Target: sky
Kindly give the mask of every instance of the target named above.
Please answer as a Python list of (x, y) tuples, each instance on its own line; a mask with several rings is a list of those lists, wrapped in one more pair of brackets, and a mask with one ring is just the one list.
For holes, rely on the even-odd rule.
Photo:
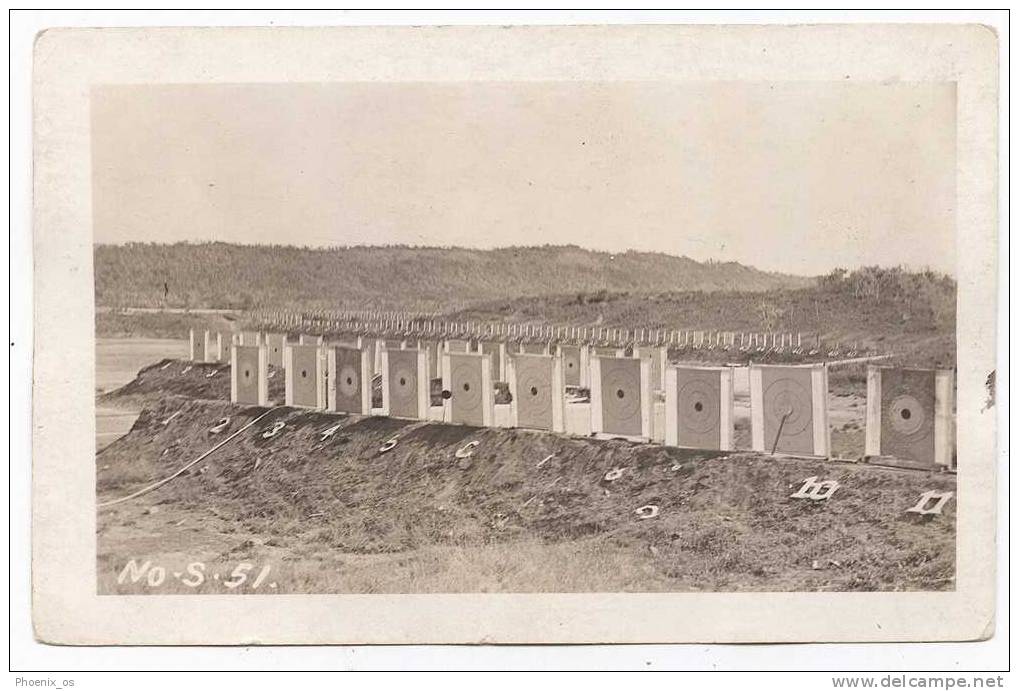
[(573, 244), (614, 253), (630, 249), (749, 264), (767, 270), (814, 275), (839, 267), (904, 265), (955, 274), (955, 88), (953, 83), (856, 83), (845, 82), (535, 82), (368, 83), (98, 86), (92, 90), (93, 219), (96, 243), (211, 241), (319, 246), (399, 244), (488, 248), (512, 245)]

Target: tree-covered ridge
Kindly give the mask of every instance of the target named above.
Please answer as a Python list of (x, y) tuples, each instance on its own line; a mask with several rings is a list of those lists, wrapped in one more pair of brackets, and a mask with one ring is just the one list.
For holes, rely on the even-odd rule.
[(630, 251), (619, 254), (589, 251), (576, 246), (513, 247), (488, 250), (407, 246), (312, 248), (277, 245), (238, 245), (218, 243), (96, 245), (94, 254), (96, 305), (110, 307), (253, 308), (257, 307), (330, 308), (367, 308), (448, 311), (481, 301), (599, 291), (641, 293), (669, 291), (766, 290), (801, 287), (813, 283), (813, 279), (765, 272), (736, 263), (698, 262), (686, 257)]

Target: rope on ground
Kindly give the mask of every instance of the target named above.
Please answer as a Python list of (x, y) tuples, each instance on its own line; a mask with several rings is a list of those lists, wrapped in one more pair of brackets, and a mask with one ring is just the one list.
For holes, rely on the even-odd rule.
[(276, 406), (251, 421), (192, 461), (183, 466), (172, 474), (141, 489), (129, 495), (113, 500), (96, 504), (98, 508), (105, 508), (125, 502), (148, 493), (173, 480), (226, 444), (243, 432), (271, 413), (285, 406)]

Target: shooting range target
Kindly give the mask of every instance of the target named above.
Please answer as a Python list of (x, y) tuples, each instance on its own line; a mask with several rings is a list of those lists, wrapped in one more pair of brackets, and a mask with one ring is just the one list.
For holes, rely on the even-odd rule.
[(345, 397), (353, 397), (358, 396), (360, 387), (360, 375), (357, 367), (351, 364), (344, 364), (339, 371), (337, 385), (340, 394)]
[(444, 389), (449, 392), (449, 397), (446, 401), (447, 409), (447, 420), (453, 423), (482, 426), (491, 424), (493, 412), (494, 397), (491, 380), (490, 363), (490, 357), (486, 355), (462, 353), (448, 353), (446, 357), (443, 378)]
[(705, 434), (717, 430), (718, 400), (717, 402), (718, 393), (717, 388), (703, 381), (697, 382), (688, 382), (680, 387), (678, 394), (679, 401), (687, 404), (680, 407), (680, 424), (692, 433)]
[(594, 418), (593, 431), (607, 434), (627, 436), (650, 436), (650, 411), (646, 409), (651, 401), (645, 401), (645, 397), (649, 396), (648, 386), (650, 363), (636, 358), (597, 358), (597, 379), (593, 373), (592, 388), (598, 391), (592, 393), (592, 407), (597, 406), (600, 419)]
[(452, 422), (482, 426), (482, 389), (480, 359), (458, 356), (450, 356), (450, 367)]
[(733, 392), (731, 368), (689, 367), (675, 367), (666, 369), (666, 444), (694, 448), (727, 450), (732, 448)]
[(812, 432), (812, 402), (809, 375), (809, 371), (799, 371), (777, 372), (768, 369), (764, 376), (763, 404), (764, 426), (766, 448), (808, 454), (812, 452), (812, 439), (808, 432)]
[(425, 355), (423, 351), (413, 350), (391, 350), (384, 353), (384, 396), (383, 407), (387, 415), (397, 417), (419, 419), (427, 417), (427, 410), (422, 388), (427, 382), (427, 372), (425, 368)]
[(274, 367), (281, 368), (284, 366), (285, 349), (287, 345), (287, 336), (284, 334), (266, 334), (265, 339), (268, 350), (269, 365)]
[(286, 347), (286, 364), (285, 368), (286, 382), (286, 405), (291, 406), (318, 408), (325, 408), (324, 375), (321, 359), (321, 349), (314, 345), (291, 345)]
[(329, 349), (329, 409), (333, 411), (360, 414), (368, 414), (370, 409), (369, 387), (365, 384), (371, 378), (367, 351), (352, 347), (336, 346)]
[(268, 379), (267, 356), (264, 348), (259, 346), (245, 346), (233, 345), (231, 352), (231, 402), (250, 405), (266, 405), (268, 401)]
[(562, 359), (562, 367), (565, 386), (581, 386), (581, 349), (576, 346), (560, 346), (560, 352)]
[(707, 375), (688, 370), (681, 371), (677, 391), (679, 435), (680, 439), (691, 442), (684, 445), (702, 448), (716, 448), (719, 442), (720, 402), (720, 382), (716, 372)]
[(515, 426), (529, 428), (562, 431), (563, 395), (561, 380), (561, 370), (557, 370), (558, 361), (552, 355), (518, 355), (513, 360), (511, 367), (512, 373), (511, 388), (512, 398), (511, 403)]
[(912, 440), (919, 441), (931, 438), (932, 431), (928, 415), (924, 412), (925, 406), (916, 396), (909, 394), (901, 394), (891, 401), (889, 408), (889, 421), (893, 434), (888, 435), (905, 440)]
[(828, 455), (827, 371), (824, 365), (810, 366), (752, 366), (751, 373), (752, 434), (754, 450), (809, 455)]
[(950, 371), (871, 367), (868, 371), (867, 430), (866, 455), (879, 455), (928, 464), (950, 465), (949, 430), (951, 419), (951, 394), (952, 380)]

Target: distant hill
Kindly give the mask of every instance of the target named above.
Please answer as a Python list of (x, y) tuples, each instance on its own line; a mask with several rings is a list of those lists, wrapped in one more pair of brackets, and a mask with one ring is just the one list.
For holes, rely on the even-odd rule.
[(872, 352), (904, 354), (901, 362), (914, 366), (950, 366), (955, 363), (956, 283), (952, 278), (929, 271), (914, 272), (899, 268), (862, 267), (851, 272), (839, 269), (817, 279), (810, 287), (755, 291), (667, 291), (659, 293), (633, 294), (602, 292), (523, 297), (480, 303), (446, 316), (451, 320), (539, 322), (631, 328), (770, 332), (819, 334), (829, 343), (855, 344)]
[[(614, 255), (573, 246), (516, 247), (488, 250), (395, 246), (316, 249), (287, 246), (237, 245), (224, 243), (130, 244), (124, 245), (97, 245), (94, 250), (96, 305), (108, 307), (212, 307), (245, 309), (258, 307), (321, 308), (373, 308), (448, 312), (481, 302), (548, 295), (607, 292), (640, 294), (676, 291), (764, 291), (812, 286), (814, 279), (761, 271), (738, 263), (698, 262), (686, 257), (632, 251)], [(164, 282), (169, 291), (164, 301)]]

